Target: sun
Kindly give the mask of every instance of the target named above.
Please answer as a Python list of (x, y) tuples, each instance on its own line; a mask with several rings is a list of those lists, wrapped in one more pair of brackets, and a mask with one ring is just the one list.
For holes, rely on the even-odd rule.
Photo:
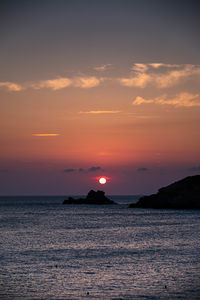
[(106, 184), (107, 181), (105, 177), (101, 177), (99, 180), (99, 183), (102, 184)]

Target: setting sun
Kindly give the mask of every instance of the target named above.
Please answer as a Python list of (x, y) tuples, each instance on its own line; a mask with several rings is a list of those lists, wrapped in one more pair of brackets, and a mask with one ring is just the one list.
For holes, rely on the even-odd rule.
[(101, 177), (99, 180), (99, 183), (102, 184), (106, 184), (107, 181), (105, 177)]

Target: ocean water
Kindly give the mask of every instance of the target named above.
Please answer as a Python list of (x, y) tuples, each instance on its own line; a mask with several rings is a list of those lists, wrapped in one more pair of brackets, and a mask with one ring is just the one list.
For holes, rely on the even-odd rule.
[(119, 205), (105, 206), (74, 206), (62, 205), (62, 201), (67, 197), (0, 197), (0, 300), (56, 299), (106, 299), (110, 300), (135, 299), (200, 299), (200, 211), (190, 210), (176, 210), (130, 209), (127, 204), (136, 200), (135, 196), (115, 196), (109, 197), (119, 203)]

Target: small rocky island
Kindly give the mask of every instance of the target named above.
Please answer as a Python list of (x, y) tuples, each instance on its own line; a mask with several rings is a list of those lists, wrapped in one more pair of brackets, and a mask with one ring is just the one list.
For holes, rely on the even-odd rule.
[(158, 190), (157, 194), (153, 194), (148, 196), (141, 197), (137, 203), (130, 204), (129, 207), (134, 208), (159, 208), (182, 209), (200, 209), (200, 174), (195, 176), (190, 176), (169, 185)]
[(105, 192), (103, 191), (99, 191), (99, 189), (96, 193), (94, 190), (90, 190), (87, 195), (86, 198), (81, 198), (75, 199), (71, 197), (70, 197), (66, 200), (64, 200), (63, 204), (80, 204), (99, 205), (103, 205), (118, 204), (113, 201), (109, 199), (105, 196)]

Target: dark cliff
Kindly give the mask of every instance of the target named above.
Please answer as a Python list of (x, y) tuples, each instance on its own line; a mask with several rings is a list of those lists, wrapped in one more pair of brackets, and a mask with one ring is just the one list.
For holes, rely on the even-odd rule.
[(146, 196), (141, 197), (136, 204), (130, 204), (129, 208), (130, 207), (153, 208), (162, 208), (185, 209), (200, 209), (200, 174), (195, 176), (190, 176), (169, 185), (158, 190), (157, 194)]

